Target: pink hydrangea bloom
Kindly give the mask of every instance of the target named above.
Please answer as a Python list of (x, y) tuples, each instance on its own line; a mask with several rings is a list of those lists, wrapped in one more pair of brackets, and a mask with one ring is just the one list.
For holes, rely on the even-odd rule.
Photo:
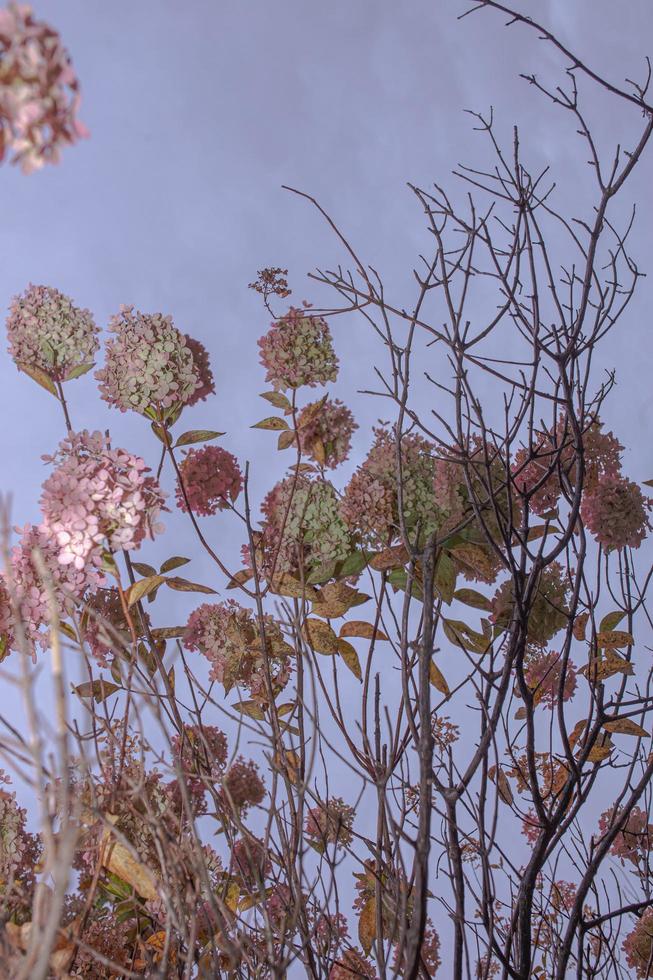
[(13, 153), (12, 163), (19, 163), (24, 173), (30, 173), (49, 163), (59, 162), (61, 147), (74, 144), (79, 138), (89, 134), (77, 117), (80, 101), (79, 84), (66, 51), (57, 32), (45, 23), (34, 19), (30, 5), (11, 3), (0, 12), (0, 162), (9, 152)]
[(340, 798), (335, 797), (315, 807), (309, 808), (307, 812), (305, 829), (306, 835), (323, 847), (328, 844), (336, 844), (345, 848), (352, 842), (352, 828), (355, 811)]
[[(545, 647), (555, 634), (565, 627), (568, 621), (567, 605), (569, 593), (569, 584), (564, 572), (559, 563), (553, 562), (543, 569), (532, 601), (527, 626), (528, 643), (535, 647)], [(491, 621), (504, 628), (508, 627), (511, 621), (514, 600), (513, 581), (511, 577), (500, 586), (492, 600), (492, 608)]]
[(83, 432), (71, 435), (62, 442), (57, 453), (48, 460), (59, 464), (44, 484), (41, 502), (44, 524), (59, 546), (59, 563), (63, 565), (73, 564), (77, 570), (83, 569), (93, 554), (103, 547), (130, 550), (138, 548), (144, 539), (153, 537), (163, 529), (157, 521), (165, 500), (157, 481), (146, 474), (148, 470), (143, 460), (121, 449), (111, 449), (106, 436), (99, 432)]
[(7, 331), (9, 342), (9, 352), (19, 368), (37, 368), (56, 381), (64, 381), (78, 369), (91, 367), (99, 345), (97, 337), (99, 331), (90, 312), (75, 306), (71, 299), (53, 287), (30, 284), (26, 291), (13, 299), (7, 321)]
[(526, 814), (522, 822), (522, 832), (530, 844), (535, 844), (538, 840), (543, 828), (534, 809), (530, 809)]
[(329, 976), (329, 980), (361, 980), (361, 978), (369, 978), (369, 980), (376, 980), (377, 974), (373, 966), (369, 960), (364, 957), (363, 953), (354, 948), (350, 948), (342, 953), (330, 971)]
[[(617, 834), (611, 847), (611, 853), (617, 857), (623, 862), (628, 861), (636, 865), (653, 850), (653, 825), (648, 822), (648, 814), (636, 805), (630, 811), (621, 829)], [(602, 834), (607, 833), (624, 812), (620, 809), (610, 808), (601, 815), (599, 822), (599, 827)]]
[(328, 399), (307, 404), (299, 414), (297, 426), (301, 451), (323, 466), (334, 468), (347, 459), (350, 451), (352, 433), (358, 427), (350, 410), (340, 401)]
[(227, 761), (228, 747), (226, 734), (215, 726), (185, 726), (183, 739), (178, 736), (173, 737), (172, 746), (175, 759), (185, 773), (190, 777), (206, 775), (215, 780), (219, 778)]
[(193, 357), (195, 372), (200, 380), (200, 384), (195, 390), (185, 404), (189, 406), (195, 405), (197, 402), (206, 400), (208, 396), (215, 393), (215, 384), (208, 353), (206, 349), (201, 342), (186, 334), (185, 337), (186, 345), (190, 350)]
[(261, 542), (262, 558), (260, 565), (266, 574), (296, 572), (301, 561), (306, 569), (313, 570), (345, 559), (354, 549), (348, 529), (341, 516), (337, 494), (331, 483), (325, 480), (311, 480), (301, 475), (292, 475), (277, 483), (262, 503), (262, 511), (265, 517)]
[(343, 941), (348, 938), (349, 930), (346, 918), (342, 913), (331, 914), (319, 912), (315, 921), (313, 936), (314, 943), (321, 955), (327, 955), (339, 949)]
[(645, 497), (637, 484), (622, 476), (607, 474), (600, 477), (590, 491), (584, 493), (581, 506), (581, 517), (597, 542), (607, 550), (619, 550), (625, 547), (638, 548), (651, 528), (648, 515), (653, 503), (650, 498)]
[[(192, 511), (199, 515), (211, 515), (228, 507), (230, 502), (234, 502), (241, 491), (243, 484), (242, 474), (236, 458), (229, 452), (217, 446), (207, 446), (188, 451), (180, 465), (181, 476), (185, 492)], [(178, 485), (176, 489), (177, 506), (184, 512), (188, 510), (182, 488)]]
[(210, 677), (223, 685), (227, 693), (235, 686), (247, 688), (251, 697), (264, 702), (268, 700), (266, 665), (269, 670), (273, 693), (278, 693), (287, 684), (290, 674), (290, 655), (293, 651), (284, 641), (278, 624), (269, 616), (265, 616), (265, 641), (267, 653), (263, 650), (263, 642), (257, 621), (252, 611), (242, 607), (232, 599), (227, 602), (202, 605), (190, 615), (182, 641), (189, 650), (201, 652), (211, 663)]
[(5, 578), (0, 572), (0, 662), (9, 650), (14, 646), (13, 623), (13, 616), (10, 597)]
[[(98, 589), (89, 598), (85, 604), (80, 622), (82, 635), (89, 647), (91, 653), (100, 667), (108, 668), (110, 664), (109, 655), (116, 650), (124, 651), (130, 649), (132, 642), (131, 630), (125, 616), (119, 592), (115, 587)], [(130, 610), (131, 621), (139, 638), (143, 636), (149, 623), (149, 616), (144, 611), (142, 616), (137, 605)]]
[[(435, 977), (441, 964), (440, 949), (441, 944), (439, 936), (431, 920), (428, 919), (424, 933), (420, 953), (420, 962), (422, 967), (426, 972), (429, 977)], [(402, 955), (402, 951), (400, 947), (395, 947), (395, 954), (393, 960), (393, 969), (398, 972), (404, 965), (404, 959)]]
[(240, 880), (246, 889), (251, 891), (255, 890), (271, 871), (271, 863), (269, 855), (263, 843), (251, 835), (239, 838), (234, 844), (231, 853), (231, 870)]
[[(399, 531), (399, 506), (396, 441), (393, 432), (378, 427), (375, 431), (375, 441), (367, 457), (352, 478), (345, 491), (341, 507), (342, 514), (349, 527), (373, 546), (388, 545)], [(434, 486), (435, 472), (432, 446), (420, 435), (412, 433), (401, 438), (401, 470), (403, 517), (409, 531), (419, 527), (423, 536), (440, 527), (446, 515), (436, 506)]]
[(629, 968), (634, 969), (639, 980), (653, 976), (653, 907), (648, 907), (637, 921), (633, 928), (623, 941), (622, 948), (626, 956), (626, 960)]
[(284, 317), (272, 323), (271, 328), (258, 342), (261, 363), (266, 369), (266, 380), (279, 390), (309, 386), (324, 385), (337, 379), (338, 361), (334, 351), (330, 330), (324, 318), (308, 314), (304, 309), (292, 307)]
[[(55, 537), (46, 526), (32, 527), (26, 524), (19, 543), (12, 548), (10, 561), (9, 578), (19, 611), (22, 628), (33, 655), (35, 645), (46, 648), (49, 642), (50, 609), (48, 599), (48, 583), (44, 582), (32, 555), (35, 550), (41, 555), (60, 615), (64, 618), (89, 589), (93, 590), (104, 583), (104, 579), (99, 569), (99, 556), (95, 555), (80, 569), (74, 563), (62, 564), (59, 560), (60, 548)], [(13, 630), (16, 645), (20, 642), (20, 632), (13, 623)]]
[[(525, 666), (525, 677), (526, 683), (533, 694), (535, 703), (545, 703), (551, 710), (558, 701), (558, 697), (562, 668), (562, 659), (561, 654), (554, 652), (547, 652), (536, 649), (528, 654)], [(562, 698), (565, 702), (572, 699), (575, 693), (577, 684), (577, 673), (573, 662), (567, 661)]]
[(451, 529), (462, 520), (468, 507), (468, 494), (462, 467), (459, 463), (447, 458), (435, 458), (434, 463), (434, 497), (435, 505), (445, 518), (440, 532)]
[(257, 806), (262, 802), (265, 796), (265, 789), (258, 770), (258, 766), (251, 760), (245, 761), (242, 757), (238, 757), (227, 770), (222, 779), (218, 802), (227, 814), (231, 813), (235, 810), (243, 814), (252, 806)]
[[(563, 417), (558, 423), (553, 433), (543, 432), (536, 433), (536, 441), (532, 448), (524, 448), (516, 454), (513, 466), (513, 476), (516, 487), (523, 493), (530, 494), (529, 505), (532, 512), (541, 516), (556, 507), (562, 492), (561, 478), (563, 473), (573, 487), (577, 479), (577, 455), (568, 421)], [(608, 476), (617, 477), (621, 466), (620, 457), (623, 447), (611, 432), (602, 432), (603, 424), (596, 418), (586, 428), (583, 433), (584, 478), (583, 485), (585, 491), (591, 490), (600, 478)]]
[(207, 380), (205, 370), (196, 360), (184, 337), (175, 327), (171, 317), (160, 313), (144, 314), (129, 306), (122, 306), (119, 313), (111, 318), (108, 330), (116, 336), (107, 342), (105, 350), (105, 367), (95, 372), (103, 399), (123, 411), (134, 410), (142, 414), (164, 415), (195, 400), (197, 391), (206, 390)]

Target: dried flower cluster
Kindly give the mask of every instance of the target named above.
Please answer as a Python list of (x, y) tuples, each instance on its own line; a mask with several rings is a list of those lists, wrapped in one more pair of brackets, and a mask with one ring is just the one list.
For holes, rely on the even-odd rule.
[(311, 315), (304, 309), (292, 307), (284, 317), (272, 323), (271, 329), (258, 342), (261, 362), (266, 370), (266, 380), (278, 390), (294, 389), (304, 386), (324, 385), (337, 379), (338, 364), (329, 327), (323, 318)]
[(207, 516), (227, 508), (239, 497), (243, 484), (242, 474), (235, 456), (220, 447), (207, 446), (196, 450), (189, 450), (179, 466), (183, 488), (178, 484), (176, 490), (177, 505), (185, 513), (188, 509), (187, 503), (195, 514)]
[(301, 451), (316, 461), (319, 465), (334, 469), (347, 459), (350, 451), (352, 434), (358, 427), (351, 412), (341, 401), (327, 398), (310, 404), (303, 408), (299, 415), (297, 425)]
[(79, 84), (68, 55), (57, 32), (46, 23), (36, 20), (29, 5), (13, 2), (0, 11), (0, 162), (11, 152), (13, 163), (20, 164), (22, 171), (28, 174), (48, 163), (59, 162), (62, 147), (73, 144), (81, 137), (87, 136), (88, 132), (77, 116), (80, 103)]

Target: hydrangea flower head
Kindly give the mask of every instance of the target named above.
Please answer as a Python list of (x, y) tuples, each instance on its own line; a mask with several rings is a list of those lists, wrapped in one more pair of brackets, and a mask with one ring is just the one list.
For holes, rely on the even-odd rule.
[(325, 467), (334, 468), (347, 459), (350, 451), (353, 431), (358, 427), (350, 410), (340, 401), (328, 399), (308, 404), (299, 414), (297, 426), (301, 451)]
[(269, 331), (258, 342), (261, 363), (266, 369), (266, 380), (278, 390), (292, 389), (307, 386), (324, 385), (337, 379), (338, 361), (334, 351), (331, 333), (328, 324), (322, 317), (310, 315), (305, 309), (291, 307), (288, 313), (282, 318), (273, 322)]
[[(526, 683), (533, 695), (535, 704), (543, 703), (552, 709), (559, 699), (559, 690), (562, 671), (562, 656), (558, 653), (535, 649), (527, 655), (525, 666), (525, 677)], [(562, 698), (565, 702), (573, 698), (577, 684), (577, 676), (575, 666), (569, 660), (566, 666)]]
[(185, 336), (186, 346), (190, 349), (194, 363), (195, 372), (199, 379), (200, 384), (195, 390), (185, 404), (189, 406), (195, 405), (197, 402), (206, 400), (208, 396), (215, 393), (215, 384), (208, 353), (206, 349), (201, 342), (186, 334)]
[(598, 543), (608, 551), (620, 550), (626, 547), (639, 548), (651, 528), (648, 513), (653, 505), (651, 499), (644, 496), (639, 485), (620, 475), (606, 474), (599, 477), (591, 489), (583, 494), (580, 513), (582, 519)]
[(61, 147), (74, 144), (79, 138), (89, 134), (77, 117), (80, 101), (79, 84), (66, 51), (57, 32), (45, 23), (34, 19), (30, 5), (13, 3), (0, 11), (0, 162), (10, 151), (13, 155), (12, 163), (19, 163), (24, 173), (31, 173), (47, 163), (59, 162)]
[(353, 548), (349, 531), (341, 515), (337, 494), (331, 483), (325, 480), (311, 480), (301, 475), (291, 475), (275, 485), (262, 503), (264, 518), (261, 542), (263, 572), (269, 575), (297, 571), (301, 561), (306, 569), (313, 570), (343, 560), (352, 552)]
[(340, 798), (333, 798), (307, 810), (305, 830), (307, 836), (313, 839), (315, 843), (323, 848), (328, 844), (336, 844), (345, 848), (351, 843), (352, 837), (351, 829), (353, 824), (354, 810)]
[(79, 370), (91, 367), (99, 345), (97, 337), (99, 332), (89, 311), (75, 306), (71, 299), (53, 287), (30, 284), (23, 294), (13, 298), (7, 323), (7, 331), (9, 342), (9, 352), (19, 368), (35, 368), (43, 372), (54, 381), (64, 381)]
[[(615, 838), (611, 846), (610, 852), (624, 863), (628, 861), (636, 865), (645, 860), (647, 856), (653, 849), (653, 824), (649, 823), (648, 814), (636, 805), (629, 812), (624, 823)], [(623, 809), (613, 807), (603, 813), (599, 821), (599, 827), (602, 834), (607, 833), (623, 813)]]
[[(341, 511), (347, 525), (365, 541), (374, 546), (387, 546), (399, 531), (399, 502), (396, 440), (393, 433), (383, 428), (376, 428), (374, 443), (367, 457), (353, 476), (345, 491)], [(437, 507), (435, 497), (435, 469), (432, 445), (418, 434), (410, 433), (401, 438), (401, 477), (403, 517), (408, 531), (418, 528), (423, 537), (440, 527), (447, 515)]]
[(186, 774), (192, 777), (206, 775), (217, 780), (222, 772), (227, 761), (228, 749), (227, 737), (223, 731), (215, 726), (185, 726), (183, 738), (177, 735), (173, 738), (172, 746), (175, 759)]
[(162, 529), (158, 519), (164, 500), (157, 481), (150, 476), (143, 460), (121, 449), (111, 449), (106, 435), (84, 431), (70, 436), (61, 443), (58, 452), (49, 460), (58, 463), (52, 475), (44, 482), (41, 500), (44, 524), (59, 546), (59, 563), (63, 565), (73, 564), (77, 570), (82, 570), (94, 553), (105, 544), (114, 550), (138, 548), (145, 538), (152, 538)]
[(211, 663), (210, 679), (222, 683), (227, 694), (234, 686), (245, 687), (254, 699), (264, 702), (268, 700), (266, 668), (269, 672), (274, 695), (284, 688), (289, 679), (291, 666), (290, 654), (292, 650), (284, 641), (278, 624), (269, 616), (265, 617), (265, 637), (261, 636), (257, 621), (252, 611), (242, 607), (232, 599), (227, 602), (202, 605), (191, 614), (186, 627), (183, 641), (188, 650), (201, 652)]
[(350, 948), (340, 954), (337, 961), (331, 969), (329, 975), (329, 980), (361, 980), (361, 978), (369, 978), (369, 980), (376, 980), (377, 974), (371, 962), (366, 958), (362, 952), (354, 948)]
[[(85, 604), (81, 619), (81, 629), (84, 639), (88, 644), (91, 653), (99, 666), (107, 668), (110, 666), (109, 656), (113, 651), (129, 649), (132, 642), (130, 627), (126, 619), (119, 592), (115, 587), (97, 589), (89, 598)], [(149, 623), (149, 617), (146, 612), (141, 613), (137, 604), (130, 611), (131, 622), (139, 638), (143, 636)]]
[[(559, 563), (553, 562), (542, 570), (535, 594), (532, 601), (527, 626), (527, 641), (534, 647), (544, 648), (556, 633), (560, 631), (568, 622), (567, 602), (569, 594), (569, 584)], [(492, 610), (491, 621), (506, 629), (511, 621), (514, 602), (513, 580), (508, 578), (498, 589), (492, 601)]]
[(647, 907), (633, 928), (623, 941), (622, 948), (626, 956), (626, 960), (629, 968), (634, 969), (639, 980), (653, 976), (653, 907)]
[(265, 788), (258, 771), (258, 766), (252, 761), (246, 761), (242, 757), (238, 757), (227, 770), (223, 777), (218, 801), (226, 814), (236, 812), (243, 814), (252, 806), (257, 806), (262, 802), (265, 796)]
[(134, 410), (142, 414), (167, 417), (175, 410), (198, 399), (197, 392), (207, 390), (206, 369), (188, 345), (186, 339), (175, 327), (171, 317), (160, 313), (144, 314), (129, 306), (124, 306), (110, 319), (109, 330), (115, 336), (107, 342), (105, 350), (105, 366), (95, 373), (103, 399), (121, 411)]
[(190, 449), (179, 466), (186, 497), (178, 484), (176, 491), (177, 505), (182, 511), (187, 512), (186, 498), (194, 514), (207, 516), (229, 507), (229, 503), (236, 500), (243, 486), (242, 474), (236, 458), (232, 454), (220, 447), (206, 446), (199, 449)]

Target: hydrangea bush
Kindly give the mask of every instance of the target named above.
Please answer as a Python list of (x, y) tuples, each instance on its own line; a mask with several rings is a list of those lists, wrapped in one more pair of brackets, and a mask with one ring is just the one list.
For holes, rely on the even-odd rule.
[[(412, 307), (395, 304), (365, 266), (313, 276), (346, 300), (346, 306), (317, 314), (309, 303), (272, 310), (291, 295), (285, 268), (262, 269), (253, 284), (273, 322), (257, 343), (267, 415), (248, 407), (258, 443), (252, 460), (238, 448), (240, 432), (185, 427), (189, 409), (230, 427), (209, 397), (217, 390), (209, 351), (162, 312), (144, 313), (127, 304), (108, 322), (100, 366), (91, 377), (101, 337), (92, 314), (52, 286), (29, 286), (8, 307), (8, 354), (20, 371), (38, 382), (61, 414), (62, 439), (47, 457), (37, 523), (17, 528), (3, 511), (3, 568), (0, 577), (0, 659), (25, 705), (25, 733), (0, 714), (4, 762), (29, 781), (35, 813), (26, 810), (5, 770), (0, 771), (0, 962), (10, 977), (325, 978), (511, 977), (517, 980), (653, 976), (653, 775), (648, 548), (652, 499), (624, 462), (626, 448), (608, 426), (611, 384), (592, 379), (601, 340), (625, 311), (640, 276), (609, 208), (643, 154), (653, 130), (653, 111), (643, 88), (629, 95), (591, 75), (606, 94), (638, 109), (636, 149), (602, 168), (573, 88), (540, 92), (572, 111), (594, 159), (596, 201), (576, 224), (556, 212), (516, 154), (503, 154), (490, 118), (478, 117), (497, 154), (498, 185), (471, 184), (494, 201), (498, 239), (489, 234), (485, 207), (461, 214), (444, 191), (413, 189), (433, 231), (433, 258), (414, 274), (419, 293)], [(32, 170), (80, 135), (77, 82), (55, 31), (35, 21), (29, 8), (15, 3), (0, 13), (0, 149)], [(353, 308), (374, 324), (388, 364), (377, 369), (384, 416), (358, 434), (364, 453), (351, 459), (355, 413), (339, 397), (338, 325)], [(94, 383), (103, 402), (128, 414), (149, 444), (145, 459), (70, 415), (66, 386)], [(180, 538), (168, 559), (153, 564), (170, 498)], [(554, 279), (559, 228), (568, 230), (576, 271)], [(448, 384), (436, 383), (433, 356), (453, 368)], [(514, 333), (503, 358), (497, 344), (499, 326)], [(238, 530), (241, 562), (221, 544)], [(202, 552), (204, 573), (186, 572)]]

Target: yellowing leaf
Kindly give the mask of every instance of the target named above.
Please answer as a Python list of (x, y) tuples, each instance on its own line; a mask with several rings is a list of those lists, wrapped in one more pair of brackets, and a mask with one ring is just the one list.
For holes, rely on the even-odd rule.
[(491, 612), (492, 604), (489, 598), (476, 590), (469, 588), (461, 588), (454, 593), (453, 598), (469, 606)]
[(206, 594), (216, 594), (216, 591), (209, 587), (201, 584), (191, 582), (182, 578), (176, 577), (168, 577), (164, 579), (165, 583), (172, 589), (176, 591), (187, 592), (196, 592)]
[(616, 629), (618, 625), (624, 617), (625, 613), (622, 611), (617, 610), (607, 614), (601, 621), (599, 627), (599, 632), (602, 632)]
[(90, 682), (86, 682), (78, 685), (74, 688), (75, 693), (80, 697), (92, 697), (98, 703), (100, 703), (108, 698), (112, 694), (121, 689), (118, 685), (114, 684), (103, 679), (103, 677)]
[(636, 723), (632, 719), (626, 718), (619, 718), (604, 723), (603, 728), (607, 731), (614, 734), (620, 734), (629, 735), (637, 737), (648, 737), (648, 733), (643, 727)]
[(613, 746), (609, 735), (608, 735), (598, 737), (597, 741), (591, 749), (588, 755), (588, 761), (595, 763), (600, 763), (609, 757), (612, 751)]
[(441, 693), (447, 697), (450, 697), (451, 692), (447, 682), (443, 675), (433, 660), (431, 660), (429, 667), (429, 673), (430, 683)]
[(341, 639), (338, 642), (338, 651), (339, 655), (357, 679), (361, 682), (362, 676), (361, 667), (357, 653), (354, 647), (345, 640)]
[(362, 621), (351, 620), (345, 623), (340, 630), (340, 637), (355, 637), (367, 639), (388, 640), (388, 638), (379, 628), (375, 629), (372, 624)]
[(586, 632), (586, 628), (589, 616), (589, 612), (584, 612), (577, 616), (574, 622), (572, 630), (574, 638), (580, 641), (585, 640)]
[(370, 898), (364, 905), (360, 915), (358, 928), (359, 940), (366, 955), (369, 955), (373, 943), (376, 937), (376, 903), (374, 898)]
[(318, 597), (318, 593), (316, 589), (310, 585), (302, 582), (289, 574), (285, 573), (275, 576), (270, 585), (270, 591), (274, 594), (294, 598), (304, 598), (311, 601), (315, 601)]
[(619, 648), (631, 645), (635, 642), (631, 633), (623, 631), (613, 630), (601, 630), (597, 636), (597, 642), (600, 647), (607, 648)]
[(408, 560), (408, 554), (403, 544), (399, 544), (388, 548), (375, 555), (370, 561), (370, 566), (377, 571), (385, 571), (397, 568), (402, 568)]
[(321, 620), (315, 619), (307, 619), (304, 625), (303, 634), (305, 638), (315, 652), (327, 655), (334, 655), (338, 653), (338, 638), (332, 628), (326, 623)]
[(609, 648), (594, 658), (586, 665), (580, 668), (578, 672), (586, 676), (589, 681), (593, 683), (599, 682), (607, 679), (617, 673), (620, 673), (631, 677), (634, 673), (634, 668), (632, 663), (619, 655)]
[(287, 429), (287, 430), (280, 433), (277, 446), (278, 450), (282, 451), (290, 447), (295, 441), (296, 435), (294, 430)]
[(78, 378), (89, 372), (95, 365), (94, 362), (87, 362), (73, 367), (67, 372), (64, 381), (73, 380)]
[(128, 607), (132, 606), (141, 599), (146, 596), (159, 586), (165, 581), (164, 577), (160, 575), (151, 575), (134, 583), (127, 591), (126, 595)]
[(250, 569), (242, 569), (236, 572), (227, 586), (227, 589), (233, 589), (238, 588), (246, 584), (254, 576), (254, 572)]
[(340, 618), (353, 607), (366, 601), (370, 598), (342, 582), (335, 582), (327, 585), (321, 590), (312, 608), (313, 614), (323, 616), (327, 618)]
[(190, 562), (190, 559), (179, 556), (174, 556), (164, 561), (160, 568), (160, 573), (166, 573), (184, 565)]
[(265, 714), (261, 706), (257, 701), (247, 700), (246, 701), (236, 702), (232, 707), (241, 713), (258, 720), (265, 720)]
[(225, 433), (212, 430), (191, 430), (180, 435), (175, 444), (175, 448), (192, 444), (203, 442), (210, 441), (226, 434)]
[(282, 417), (272, 416), (264, 419), (252, 426), (250, 428), (276, 431), (287, 430), (289, 427), (287, 422)]
[(145, 865), (135, 859), (127, 848), (118, 841), (111, 841), (110, 831), (106, 831), (100, 849), (100, 857), (102, 865), (133, 888), (139, 895), (148, 900), (155, 901), (159, 898), (155, 876)]
[(282, 393), (277, 391), (268, 391), (260, 394), (260, 397), (264, 399), (277, 408), (280, 408), (286, 410), (291, 410), (292, 407), (290, 402), (286, 396)]
[(40, 368), (26, 364), (21, 362), (17, 362), (18, 369), (29, 376), (39, 384), (43, 388), (58, 398), (57, 390), (54, 383), (48, 374)]
[(504, 771), (501, 767), (491, 766), (487, 772), (490, 778), (497, 786), (498, 793), (503, 802), (508, 805), (512, 805), (514, 800), (511, 787), (508, 779)]

